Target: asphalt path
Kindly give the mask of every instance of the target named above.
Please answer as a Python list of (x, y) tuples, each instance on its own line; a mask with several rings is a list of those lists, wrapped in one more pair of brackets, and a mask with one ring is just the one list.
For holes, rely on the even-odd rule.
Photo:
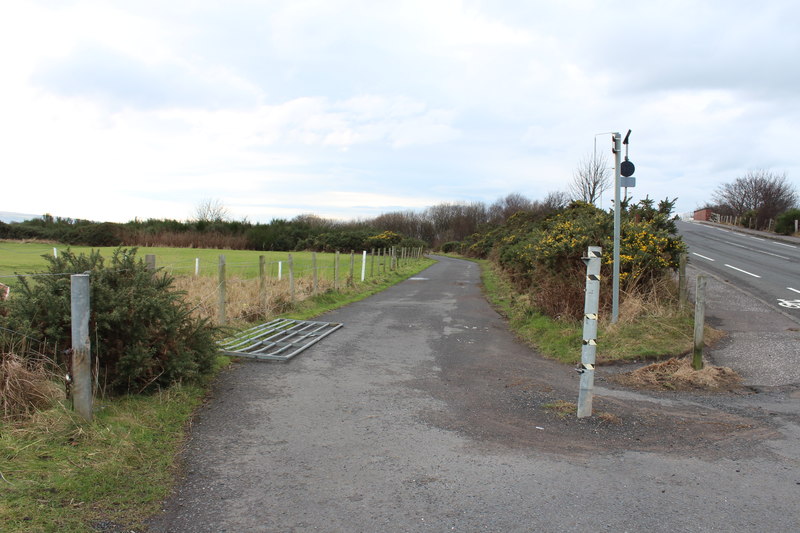
[(750, 292), (778, 310), (789, 314), (800, 322), (800, 245), (766, 238), (756, 235), (738, 232), (721, 227), (689, 222), (678, 222), (677, 226), (684, 241), (689, 247), (690, 261), (698, 268), (711, 272)]
[(180, 484), (149, 528), (156, 532), (387, 532), (646, 531), (650, 532), (759, 531), (796, 531), (800, 520), (800, 422), (798, 388), (774, 389), (757, 394), (743, 391), (718, 395), (648, 394), (615, 387), (604, 369), (598, 369), (593, 418), (558, 417), (550, 406), (559, 400), (575, 402), (579, 379), (573, 369), (544, 359), (517, 341), (481, 294), (477, 264), (442, 257), (440, 262), (417, 276), (370, 298), (320, 317), (345, 326), (286, 364), (242, 360), (218, 379), (210, 398), (195, 418), (183, 457), (184, 467)]

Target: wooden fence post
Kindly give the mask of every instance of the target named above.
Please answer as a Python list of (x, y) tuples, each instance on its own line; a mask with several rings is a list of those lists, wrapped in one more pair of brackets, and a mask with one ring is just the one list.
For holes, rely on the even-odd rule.
[(692, 365), (695, 370), (699, 370), (703, 368), (703, 362), (702, 358), (704, 343), (704, 325), (705, 303), (705, 297), (706, 279), (704, 275), (698, 275), (696, 281), (695, 309), (694, 324), (694, 339), (693, 360)]
[(92, 382), (89, 328), (90, 306), (90, 274), (73, 274), (71, 278), (71, 325), (72, 347), (72, 391), (73, 407), (85, 421), (91, 421), (93, 417), (92, 394)]
[(313, 287), (313, 295), (318, 295), (318, 274), (317, 259), (316, 252), (312, 252), (312, 265)]
[(353, 287), (354, 285), (354, 252), (352, 249), (351, 252), (350, 257), (349, 274), (347, 282), (348, 286)]
[(337, 290), (339, 289), (339, 281), (338, 283), (339, 275), (339, 261), (340, 253), (338, 250), (335, 252), (334, 263), (334, 289)]
[(293, 259), (291, 253), (288, 256), (289, 279), (290, 291), (290, 300), (293, 304), (295, 301), (295, 289), (294, 270)]
[(226, 263), (224, 255), (219, 255), (218, 274), (218, 281), (219, 285), (218, 290), (218, 324), (223, 326), (226, 322)]
[(259, 301), (264, 312), (266, 313), (266, 263), (264, 255), (259, 255)]
[(679, 303), (681, 307), (685, 306), (687, 302), (687, 284), (686, 273), (687, 257), (686, 253), (682, 253), (679, 258)]

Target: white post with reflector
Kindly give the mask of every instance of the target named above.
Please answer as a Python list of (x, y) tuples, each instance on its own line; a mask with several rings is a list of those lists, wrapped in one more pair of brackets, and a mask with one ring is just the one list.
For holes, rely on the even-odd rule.
[(591, 417), (592, 411), (592, 403), (597, 341), (597, 332), (600, 285), (600, 271), (602, 259), (602, 247), (589, 246), (587, 256), (582, 258), (587, 265), (582, 352), (581, 353), (581, 362), (577, 369), (580, 374), (580, 385), (577, 412), (577, 418)]

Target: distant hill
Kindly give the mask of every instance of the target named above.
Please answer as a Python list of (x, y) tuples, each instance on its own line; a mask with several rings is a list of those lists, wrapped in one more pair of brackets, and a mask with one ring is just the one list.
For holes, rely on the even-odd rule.
[(0, 221), (7, 223), (16, 222), (20, 222), (36, 218), (41, 218), (41, 215), (29, 214), (10, 212), (0, 211)]

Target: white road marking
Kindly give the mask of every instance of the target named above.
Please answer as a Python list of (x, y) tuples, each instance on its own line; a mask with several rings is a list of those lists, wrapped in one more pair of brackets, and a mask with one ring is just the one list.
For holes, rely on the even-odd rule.
[(788, 290), (798, 293), (800, 293), (800, 290), (790, 287), (787, 287)]
[(773, 244), (784, 246), (792, 248), (798, 248), (796, 247), (798, 246), (789, 244), (778, 242), (773, 241)]
[(695, 252), (692, 254), (712, 262), (715, 261), (714, 259), (704, 256)]
[(761, 241), (765, 241), (766, 239), (756, 237), (752, 236), (749, 237), (752, 239)]
[(738, 268), (728, 264), (723, 265), (725, 266), (735, 270), (757, 278), (761, 278), (761, 276), (749, 272)]
[(752, 252), (759, 253), (784, 259), (788, 260), (791, 258), (777, 254), (775, 254), (770, 252), (755, 250), (746, 246), (735, 243), (728, 241), (722, 241), (728, 244), (733, 246), (742, 248)]

